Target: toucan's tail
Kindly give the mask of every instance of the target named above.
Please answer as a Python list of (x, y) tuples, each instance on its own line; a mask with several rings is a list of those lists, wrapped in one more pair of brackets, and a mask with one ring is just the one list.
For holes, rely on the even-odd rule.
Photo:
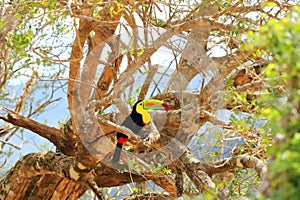
[(112, 160), (112, 162), (119, 162), (122, 149), (122, 143), (120, 143), (118, 142), (116, 146), (114, 154)]

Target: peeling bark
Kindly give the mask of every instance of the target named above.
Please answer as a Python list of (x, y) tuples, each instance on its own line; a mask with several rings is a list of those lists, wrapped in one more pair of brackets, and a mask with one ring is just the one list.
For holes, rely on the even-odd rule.
[(87, 188), (81, 183), (72, 181), (71, 179), (78, 179), (76, 173), (71, 170), (73, 161), (70, 157), (60, 154), (51, 153), (31, 154), (27, 155), (16, 163), (14, 167), (3, 176), (0, 180), (0, 199), (34, 199), (38, 198), (43, 199), (57, 199), (79, 198)]

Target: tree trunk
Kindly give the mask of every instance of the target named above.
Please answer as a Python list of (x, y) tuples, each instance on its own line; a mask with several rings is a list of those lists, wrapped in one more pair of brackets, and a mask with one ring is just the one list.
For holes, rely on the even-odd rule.
[[(68, 199), (77, 199), (88, 189), (84, 185), (66, 178), (65, 178), (57, 173), (55, 173), (58, 168), (62, 168), (65, 166), (59, 162), (55, 162), (57, 158), (49, 156), (55, 156), (55, 153), (45, 154), (30, 154), (26, 156), (17, 162), (14, 167), (9, 170), (0, 180), (0, 199), (3, 200), (34, 199), (61, 199), (59, 200)], [(51, 158), (54, 162), (48, 162)], [(64, 157), (58, 155), (62, 159)], [(61, 166), (56, 166), (59, 164)]]

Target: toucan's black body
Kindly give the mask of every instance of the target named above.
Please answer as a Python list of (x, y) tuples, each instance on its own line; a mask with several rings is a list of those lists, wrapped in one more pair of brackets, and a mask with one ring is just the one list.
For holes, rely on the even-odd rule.
[[(138, 101), (133, 107), (131, 114), (128, 116), (126, 118), (122, 123), (121, 125), (126, 127), (130, 129), (133, 133), (138, 134), (140, 131), (145, 125), (143, 122), (142, 115), (136, 112), (136, 105), (142, 101)], [(120, 159), (120, 157), (122, 149), (123, 141), (124, 143), (127, 139), (128, 138), (125, 134), (118, 132), (117, 135), (117, 140), (118, 140), (117, 144), (113, 157), (112, 161), (114, 162), (118, 162)]]
[[(121, 125), (126, 127), (130, 129), (134, 134), (138, 134), (140, 131), (145, 125), (150, 123), (151, 118), (150, 113), (146, 110), (170, 110), (170, 108), (167, 104), (159, 100), (149, 99), (147, 100), (139, 101), (134, 104), (131, 114), (128, 116), (126, 118)], [(118, 132), (117, 135), (117, 144), (112, 161), (114, 162), (118, 162), (119, 161), (123, 143), (126, 142), (127, 138), (128, 138), (125, 134)]]

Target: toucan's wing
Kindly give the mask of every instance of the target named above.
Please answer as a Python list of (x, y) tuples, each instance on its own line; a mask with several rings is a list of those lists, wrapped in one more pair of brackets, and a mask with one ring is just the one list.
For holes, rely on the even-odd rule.
[(136, 124), (133, 120), (130, 115), (129, 116), (128, 115), (124, 121), (123, 121), (121, 125), (126, 127), (130, 129), (133, 133), (138, 134), (139, 132), (143, 127), (144, 126), (140, 126)]
[[(120, 158), (121, 151), (123, 143), (126, 142), (128, 137), (124, 134), (120, 132), (117, 132), (117, 144), (113, 158), (114, 163), (115, 162), (118, 162)], [(125, 120), (122, 122), (121, 126), (124, 126), (130, 129), (134, 134), (138, 134), (139, 132), (143, 127), (136, 124), (133, 120), (130, 115), (128, 116), (127, 116)]]

